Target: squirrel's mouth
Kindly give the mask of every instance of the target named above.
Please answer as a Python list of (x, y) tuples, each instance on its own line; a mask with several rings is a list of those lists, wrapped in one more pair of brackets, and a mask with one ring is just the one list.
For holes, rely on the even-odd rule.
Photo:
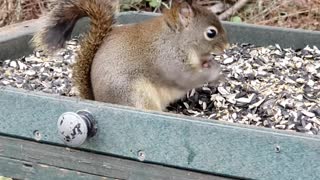
[(215, 62), (214, 57), (213, 55), (209, 54), (207, 55), (202, 55), (200, 59), (201, 64), (201, 68), (204, 69), (208, 69), (213, 68), (217, 66), (217, 62)]
[(209, 62), (210, 61), (206, 61), (206, 60), (202, 62), (202, 68), (206, 69), (204, 68), (210, 68), (211, 66)]
[[(201, 54), (195, 53), (197, 52), (193, 49), (189, 51), (188, 64), (190, 64), (192, 68), (193, 68), (196, 70), (201, 70), (199, 71), (206, 69), (211, 69), (219, 67), (219, 63), (214, 60), (214, 56), (215, 57), (211, 52)], [(219, 52), (222, 53), (224, 52)]]
[[(208, 69), (214, 66), (217, 66), (217, 62), (215, 62), (214, 58), (215, 56), (219, 56), (223, 54), (225, 49), (226, 48), (215, 48), (217, 49), (213, 49), (215, 50), (207, 54), (205, 54), (200, 56), (200, 60), (202, 69)], [(225, 47), (229, 47), (229, 44), (228, 44), (226, 45), (225, 46)]]

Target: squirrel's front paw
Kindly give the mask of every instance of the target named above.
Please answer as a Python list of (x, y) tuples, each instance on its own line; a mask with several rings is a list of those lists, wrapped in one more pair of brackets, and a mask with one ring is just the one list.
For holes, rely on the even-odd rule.
[(209, 56), (202, 56), (201, 59), (201, 66), (202, 72), (203, 70), (206, 75), (209, 83), (210, 82), (214, 82), (221, 81), (223, 78), (224, 80), (224, 75), (222, 73), (221, 67), (219, 62), (215, 61), (212, 56), (208, 55)]

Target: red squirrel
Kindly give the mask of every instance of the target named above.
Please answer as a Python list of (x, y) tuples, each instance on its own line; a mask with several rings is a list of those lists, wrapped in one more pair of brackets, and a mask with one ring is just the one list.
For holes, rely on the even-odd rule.
[(81, 42), (76, 62), (73, 66), (73, 79), (80, 93), (81, 98), (151, 110), (163, 111), (168, 104), (180, 98), (187, 93), (190, 89), (199, 87), (208, 82), (214, 82), (219, 79), (221, 70), (219, 64), (212, 59), (211, 53), (220, 53), (229, 46), (226, 33), (219, 19), (214, 13), (191, 0), (173, 0), (172, 7), (164, 11), (162, 15), (139, 23), (120, 26), (115, 25), (116, 0), (59, 0), (49, 14), (47, 23), (33, 38), (35, 47), (42, 48), (48, 52), (52, 52), (63, 47), (65, 41), (69, 39), (75, 24), (79, 19), (88, 16), (91, 20), (91, 27), (89, 31)]

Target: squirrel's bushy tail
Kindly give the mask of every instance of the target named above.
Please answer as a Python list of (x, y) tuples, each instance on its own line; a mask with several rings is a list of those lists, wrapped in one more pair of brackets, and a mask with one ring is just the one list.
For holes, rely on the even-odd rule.
[(51, 52), (63, 47), (65, 41), (70, 38), (74, 26), (80, 18), (88, 16), (91, 20), (91, 26), (88, 33), (81, 42), (76, 62), (73, 66), (73, 79), (76, 86), (78, 87), (81, 97), (87, 99), (93, 99), (93, 95), (91, 86), (90, 73), (91, 65), (95, 54), (101, 44), (110, 31), (114, 22), (115, 6), (116, 0), (56, 0), (55, 6), (49, 14), (48, 16), (48, 20), (42, 30), (35, 35), (32, 40), (35, 47), (40, 48), (46, 51)]

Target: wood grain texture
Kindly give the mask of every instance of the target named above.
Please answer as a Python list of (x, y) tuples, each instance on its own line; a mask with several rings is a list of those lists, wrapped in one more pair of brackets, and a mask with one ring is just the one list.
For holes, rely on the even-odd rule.
[(10, 158), (8, 158), (0, 157), (0, 175), (3, 175), (7, 177), (12, 177), (13, 179), (34, 180), (53, 179), (58, 180), (62, 180), (66, 179), (71, 180), (89, 180), (87, 179), (94, 180), (116, 180), (113, 178), (111, 178), (84, 173), (64, 168), (41, 164), (32, 164), (31, 162), (18, 160)]
[(135, 161), (118, 158), (66, 148), (52, 145), (42, 144), (25, 140), (0, 136), (0, 175), (22, 179), (71, 179), (105, 179), (109, 180), (114, 179), (142, 180), (144, 179), (161, 180), (191, 180), (195, 179), (200, 180), (227, 180), (227, 178), (220, 177), (199, 173), (165, 167), (164, 166), (148, 164)]

